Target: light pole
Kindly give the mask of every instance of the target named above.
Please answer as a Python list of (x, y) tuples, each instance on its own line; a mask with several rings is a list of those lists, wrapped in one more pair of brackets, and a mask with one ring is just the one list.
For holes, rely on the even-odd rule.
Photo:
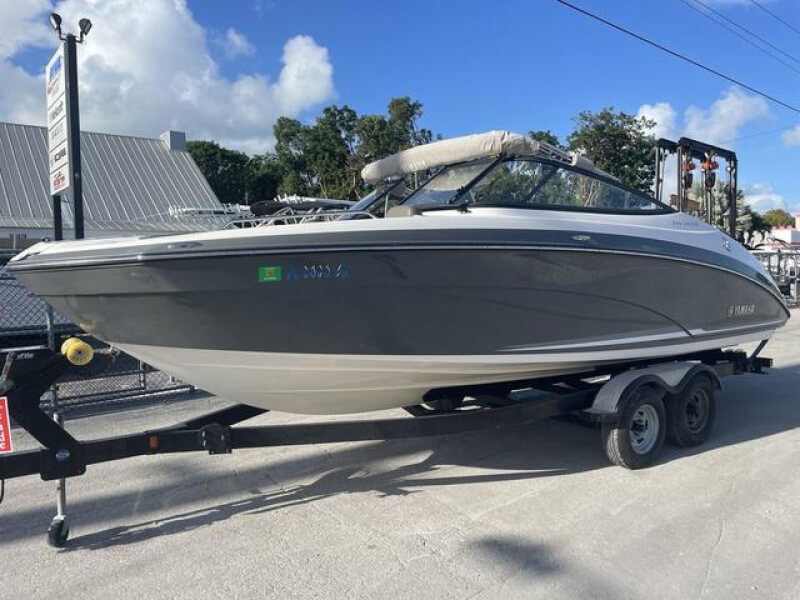
[[(72, 188), (75, 235), (76, 240), (84, 238), (84, 222), (82, 188), (82, 177), (80, 147), (80, 127), (77, 58), (77, 44), (82, 43), (92, 27), (91, 20), (84, 18), (79, 21), (79, 38), (70, 33), (64, 35), (61, 28), (62, 18), (58, 13), (51, 13), (49, 17), (50, 24), (63, 44), (64, 69), (66, 74), (66, 88), (65, 92), (66, 106), (65, 126), (69, 129), (67, 138), (69, 179)], [(63, 239), (63, 228), (61, 214), (61, 194), (52, 194), (54, 219), (54, 236), (56, 240)], [(54, 148), (49, 148), (50, 160)]]

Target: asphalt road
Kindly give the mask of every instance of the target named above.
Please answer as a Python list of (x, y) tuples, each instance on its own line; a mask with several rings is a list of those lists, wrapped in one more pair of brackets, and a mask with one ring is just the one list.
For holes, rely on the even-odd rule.
[[(716, 428), (708, 444), (692, 450), (667, 449), (658, 465), (636, 473), (608, 465), (595, 430), (558, 420), (432, 439), (326, 445), (239, 451), (230, 456), (184, 455), (145, 457), (90, 467), (86, 476), (68, 481), (72, 536), (65, 550), (48, 548), (43, 536), (54, 510), (54, 484), (30, 477), (9, 481), (0, 514), (0, 598), (296, 598), (651, 598), (799, 599), (800, 592), (800, 315), (769, 344), (765, 353), (777, 359), (770, 375), (727, 378), (719, 402)], [(205, 399), (70, 421), (67, 428), (80, 437), (99, 437), (163, 425), (222, 405), (218, 399)], [(254, 419), (253, 423), (310, 420), (275, 413)], [(31, 444), (15, 431), (18, 448)]]

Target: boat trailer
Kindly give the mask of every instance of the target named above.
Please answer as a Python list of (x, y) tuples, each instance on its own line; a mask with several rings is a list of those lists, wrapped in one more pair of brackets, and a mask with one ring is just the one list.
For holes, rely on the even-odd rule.
[[(39, 404), (43, 393), (67, 372), (89, 376), (108, 367), (115, 355), (93, 353), (91, 346), (76, 337), (66, 341), (59, 352), (41, 348), (12, 350), (6, 354), (0, 381), (0, 493), (2, 503), (5, 480), (38, 473), (44, 481), (57, 480), (57, 511), (47, 531), (48, 544), (61, 548), (69, 538), (65, 479), (85, 474), (88, 465), (145, 455), (200, 451), (223, 455), (235, 449), (342, 442), (371, 441), (444, 435), (530, 422), (570, 414), (600, 425), (603, 447), (612, 463), (634, 470), (653, 464), (666, 438), (681, 447), (702, 444), (710, 431), (715, 412), (715, 393), (723, 376), (744, 373), (762, 373), (773, 361), (757, 356), (767, 341), (762, 342), (749, 357), (744, 351), (719, 350), (652, 361), (629, 362), (574, 375), (433, 390), (424, 396), (422, 404), (404, 408), (412, 418), (400, 418), (234, 427), (241, 422), (269, 411), (247, 405), (235, 405), (165, 428), (88, 441), (76, 440), (64, 427), (59, 415), (49, 416)], [(11, 453), (9, 417), (41, 444), (39, 449)]]

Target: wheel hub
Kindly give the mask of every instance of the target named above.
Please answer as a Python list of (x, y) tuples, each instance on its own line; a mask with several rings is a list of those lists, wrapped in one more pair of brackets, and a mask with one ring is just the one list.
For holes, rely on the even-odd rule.
[(646, 404), (642, 404), (636, 411), (633, 416), (630, 427), (630, 440), (632, 449), (638, 454), (645, 454), (651, 450), (655, 444), (658, 438), (660, 425), (658, 412), (652, 405)]
[(695, 390), (693, 394), (687, 399), (685, 414), (687, 429), (693, 433), (700, 431), (705, 425), (708, 415), (708, 398), (706, 393), (702, 390)]

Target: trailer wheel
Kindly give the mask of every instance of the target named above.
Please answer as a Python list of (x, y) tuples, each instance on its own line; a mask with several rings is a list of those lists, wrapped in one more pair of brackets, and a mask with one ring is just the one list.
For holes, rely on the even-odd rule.
[(69, 527), (66, 518), (55, 517), (49, 525), (47, 532), (47, 536), (48, 544), (53, 547), (60, 548), (64, 546), (69, 536)]
[(666, 413), (663, 401), (657, 392), (649, 386), (643, 386), (630, 393), (622, 406), (617, 420), (602, 423), (601, 437), (606, 454), (613, 464), (630, 469), (638, 469), (651, 465), (662, 448), (666, 434)]
[(666, 403), (667, 417), (667, 437), (670, 442), (681, 447), (690, 447), (700, 445), (708, 439), (714, 421), (716, 409), (715, 388), (709, 377), (703, 374), (698, 374), (689, 382), (681, 393), (669, 396)]

